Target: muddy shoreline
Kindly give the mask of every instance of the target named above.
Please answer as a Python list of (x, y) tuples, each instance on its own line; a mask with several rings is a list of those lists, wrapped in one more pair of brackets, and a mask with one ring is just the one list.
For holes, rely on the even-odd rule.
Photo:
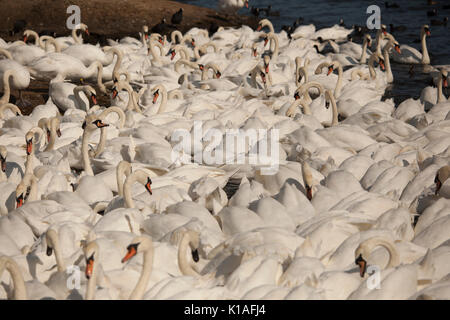
[[(84, 37), (85, 43), (105, 45), (107, 39), (119, 39), (127, 36), (138, 37), (143, 25), (148, 25), (150, 29), (164, 18), (167, 22), (166, 35), (177, 28), (183, 33), (194, 27), (213, 29), (219, 26), (230, 27), (238, 27), (242, 25), (247, 25), (255, 29), (258, 19), (251, 16), (227, 15), (208, 8), (199, 7), (174, 1), (158, 0), (12, 0), (0, 0), (0, 9), (4, 18), (0, 20), (0, 37), (7, 41), (22, 40), (23, 30), (13, 33), (14, 25), (22, 19), (26, 24), (23, 29), (32, 29), (39, 33), (45, 31), (54, 33), (58, 36), (68, 36), (72, 31), (66, 28), (66, 20), (70, 15), (66, 11), (70, 5), (78, 5), (81, 10), (81, 21), (89, 26), (90, 37)], [(29, 114), (34, 106), (45, 103), (48, 96), (48, 82), (32, 80), (28, 89), (22, 92), (24, 99), (29, 102), (28, 106), (19, 106), (25, 114)], [(181, 8), (183, 8), (183, 19), (180, 25), (171, 25), (171, 16)], [(15, 90), (11, 93), (18, 99), (18, 94)], [(108, 102), (107, 96), (98, 102)]]

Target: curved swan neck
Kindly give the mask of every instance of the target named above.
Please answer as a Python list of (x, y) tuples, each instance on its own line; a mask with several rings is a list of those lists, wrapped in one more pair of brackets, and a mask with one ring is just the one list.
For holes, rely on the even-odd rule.
[(157, 114), (162, 113), (165, 111), (165, 110), (167, 106), (168, 94), (166, 89), (165, 86), (161, 85), (159, 85), (155, 87), (153, 91), (158, 89), (159, 90), (161, 91), (161, 96), (162, 94), (161, 101)]
[(383, 238), (378, 237), (374, 237), (366, 240), (361, 243), (358, 248), (356, 252), (360, 252), (364, 259), (368, 259), (371, 253), (375, 247), (380, 246), (384, 247), (389, 253), (390, 257), (386, 268), (394, 267), (400, 264), (400, 258), (396, 248), (393, 243)]
[(95, 175), (91, 166), (89, 155), (89, 139), (92, 134), (93, 131), (89, 130), (87, 130), (87, 126), (83, 133), (82, 142), (82, 148), (81, 148), (83, 160), (83, 164), (86, 175), (93, 176)]
[(53, 250), (56, 258), (58, 272), (65, 272), (66, 268), (64, 260), (62, 254), (60, 246), (59, 239), (58, 235), (56, 231), (52, 229), (51, 229), (47, 231), (46, 235), (47, 239), (47, 242)]
[(190, 232), (185, 232), (181, 240), (179, 245), (178, 256), (178, 261), (180, 270), (184, 275), (193, 276), (199, 276), (199, 275), (193, 268), (189, 262), (187, 258), (187, 254), (186, 254), (190, 248), (191, 241), (192, 241)]
[(361, 64), (365, 64), (367, 59), (367, 52), (368, 40), (365, 36), (363, 43), (362, 52), (361, 56), (360, 61)]
[(3, 77), (3, 81), (4, 93), (2, 97), (0, 99), (0, 105), (2, 105), (8, 103), (10, 98), (10, 92), (11, 94), (10, 87), (10, 82), (9, 80), (12, 76), (13, 78), (13, 70), (8, 70), (4, 72)]
[(132, 300), (139, 300), (143, 298), (147, 286), (151, 275), (153, 264), (153, 245), (151, 240), (147, 240), (151, 242), (148, 247), (144, 252), (143, 263), (143, 268), (140, 277), (136, 286), (128, 299)]
[(421, 34), (421, 38), (422, 54), (422, 58), (421, 63), (424, 64), (430, 64), (430, 60), (427, 48), (426, 40), (426, 36), (427, 36), (424, 30), (422, 28)]
[(117, 182), (118, 194), (119, 196), (123, 196), (123, 190), (124, 182), (123, 178), (124, 174), (127, 178), (131, 173), (132, 168), (130, 163), (124, 160), (122, 160), (118, 165), (116, 169), (116, 178)]
[(126, 178), (123, 189), (123, 194), (127, 208), (135, 208), (134, 202), (132, 198), (131, 192), (131, 188), (134, 183), (137, 182), (142, 183), (140, 184), (144, 185), (148, 182), (146, 180), (148, 176), (145, 172), (141, 170), (137, 170)]
[(0, 257), (0, 278), (1, 278), (3, 271), (6, 270), (9, 272), (12, 279), (14, 288), (14, 292), (13, 296), (14, 300), (27, 300), (27, 295), (25, 283), (23, 277), (17, 264), (13, 259), (3, 256), (5, 257)]

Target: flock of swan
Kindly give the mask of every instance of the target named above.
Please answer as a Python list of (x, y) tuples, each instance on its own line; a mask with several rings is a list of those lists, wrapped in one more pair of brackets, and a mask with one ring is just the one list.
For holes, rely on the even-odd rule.
[[(143, 27), (139, 40), (128, 36), (103, 47), (82, 43), (88, 28), (83, 24), (68, 37), (52, 38), (27, 29), (24, 41), (7, 43), (0, 38), (0, 82), (3, 93), (0, 102), (0, 299), (435, 299), (450, 298), (450, 103), (442, 92), (447, 85), (448, 68), (431, 66), (425, 39), (431, 33), (428, 26), (421, 27), (422, 51), (398, 43), (383, 25), (374, 38), (364, 36), (362, 45), (345, 40), (352, 30), (339, 26), (316, 30), (314, 25), (300, 25), (289, 39), (284, 31), (276, 34), (269, 20), (263, 19), (256, 30), (247, 27), (220, 29), (213, 35), (195, 27), (185, 34), (175, 30), (170, 40)], [(210, 127), (224, 133), (228, 129), (275, 129), (279, 131), (279, 170), (273, 175), (263, 175), (261, 167), (247, 164), (208, 165), (191, 161), (195, 153), (208, 148), (208, 142), (182, 156), (189, 161), (172, 160), (173, 134), (177, 129), (193, 130), (194, 121), (201, 121), (205, 136)], [(390, 62), (425, 64), (437, 87), (426, 87), (418, 100), (410, 98), (395, 106), (393, 99), (382, 99), (385, 88), (394, 81)], [(19, 93), (30, 85), (30, 79), (49, 81), (48, 101), (25, 116), (10, 100), (11, 92)], [(229, 181), (241, 181), (236, 192), (229, 199), (223, 189)], [(100, 106), (97, 100), (102, 95), (109, 98), (111, 107)], [(368, 281), (378, 275), (378, 288), (369, 287)], [(322, 55), (324, 45), (329, 45), (334, 49)]]

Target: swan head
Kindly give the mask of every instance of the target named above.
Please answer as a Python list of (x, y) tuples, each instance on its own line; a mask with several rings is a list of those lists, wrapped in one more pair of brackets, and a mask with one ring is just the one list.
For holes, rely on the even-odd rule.
[(148, 36), (149, 30), (149, 29), (147, 25), (144, 25), (142, 30), (145, 40), (148, 40), (149, 34)]
[(150, 250), (153, 248), (152, 238), (148, 236), (136, 236), (128, 246), (127, 248), (127, 252), (123, 259), (121, 260), (123, 264), (135, 256), (138, 252)]
[(397, 53), (401, 54), (401, 51), (399, 43), (396, 41), (394, 43), (394, 48)]
[[(58, 137), (61, 137), (62, 134), (60, 128), (60, 119), (58, 117), (54, 117), (49, 120), (50, 128), (54, 129)], [(49, 135), (49, 129), (47, 129), (47, 135)]]
[(448, 166), (441, 167), (436, 174), (434, 182), (436, 183), (436, 188), (435, 195), (437, 195), (442, 186), (445, 182), (450, 176), (450, 165), (446, 165)]
[(372, 43), (372, 40), (370, 34), (366, 34), (364, 40), (368, 43), (366, 44), (370, 47)]
[(2, 172), (6, 172), (6, 163), (7, 151), (6, 147), (2, 146), (0, 146), (0, 167)]
[(423, 33), (428, 36), (431, 36), (431, 34), (430, 30), (429, 25), (423, 25), (422, 28), (422, 33)]
[(95, 261), (99, 259), (99, 248), (96, 242), (94, 241), (90, 241), (83, 249), (83, 250), (86, 260), (86, 264), (85, 275), (87, 279), (90, 279), (94, 271)]
[(53, 239), (57, 239), (58, 235), (56, 231), (53, 229), (51, 228), (47, 230), (45, 237), (46, 242), (47, 246), (46, 253), (47, 256), (51, 256), (55, 245)]
[(153, 94), (153, 98), (152, 103), (154, 104), (156, 103), (159, 96), (159, 89), (157, 89)]
[(257, 49), (257, 43), (255, 42), (252, 47), (252, 53), (253, 57), (257, 57), (258, 52)]
[(29, 130), (25, 136), (26, 144), (26, 149), (27, 155), (31, 155), (31, 154), (33, 151), (33, 145), (35, 138), (35, 134), (38, 134), (38, 138), (37, 143), (40, 143), (41, 140), (43, 135), (44, 135), (44, 131), (40, 128), (38, 127), (34, 127), (36, 128), (32, 128), (30, 131)]
[(26, 43), (28, 39), (32, 36), (36, 36), (35, 35), (34, 31), (27, 29), (29, 30), (25, 30), (23, 34), (23, 42), (25, 42)]
[(21, 182), (20, 182), (16, 188), (16, 208), (20, 208), (24, 203), (28, 196), (30, 191), (30, 188), (27, 184), (24, 177)]
[(76, 88), (81, 89), (85, 95), (89, 98), (93, 105), (97, 105), (97, 98), (96, 91), (92, 86), (88, 85), (83, 85), (75, 88), (74, 91), (74, 93)]
[(79, 25), (79, 29), (85, 32), (87, 36), (88, 35), (89, 36), (90, 35), (89, 30), (87, 25), (83, 23), (80, 23)]
[(363, 258), (361, 253), (359, 253), (356, 258), (355, 260), (355, 264), (359, 266), (360, 270), (360, 276), (363, 277), (364, 277), (365, 273), (367, 269), (367, 263), (365, 259)]
[(447, 70), (443, 70), (445, 69), (441, 70), (442, 84), (444, 88), (448, 87), (448, 79), (447, 81), (448, 74)]
[(88, 114), (85, 119), (85, 120), (82, 125), (82, 129), (85, 130), (94, 130), (97, 128), (101, 128), (109, 126), (109, 124), (105, 124), (101, 119), (97, 118), (97, 116), (92, 114)]
[(169, 59), (173, 60), (175, 58), (176, 54), (176, 52), (174, 48), (171, 48), (166, 55), (167, 56), (169, 56), (170, 54), (171, 58)]
[(387, 34), (387, 26), (383, 24), (381, 25), (381, 29), (380, 29), (382, 33), (386, 36)]

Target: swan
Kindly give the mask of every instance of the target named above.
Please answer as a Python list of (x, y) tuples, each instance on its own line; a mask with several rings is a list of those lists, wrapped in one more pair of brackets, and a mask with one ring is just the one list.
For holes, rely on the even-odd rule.
[(53, 300), (57, 298), (54, 292), (46, 286), (36, 280), (29, 281), (25, 282), (18, 265), (14, 260), (8, 257), (2, 256), (4, 257), (0, 257), (0, 277), (4, 270), (8, 271), (10, 273), (14, 287), (14, 291), (11, 295), (14, 300), (36, 300), (51, 299)]
[(23, 45), (11, 46), (8, 50), (11, 54), (14, 60), (24, 66), (28, 65), (30, 63), (35, 59), (40, 57), (46, 54), (46, 52), (40, 45), (39, 39), (39, 35), (35, 32), (31, 30), (24, 30), (24, 40), (28, 40), (31, 36), (35, 38), (35, 45)]
[[(10, 58), (0, 60), (0, 77), (1, 81), (0, 84), (0, 88), (3, 88), (5, 90), (5, 94), (2, 98), (2, 102), (5, 103), (9, 102), (10, 86), (15, 89), (19, 90), (19, 96), (22, 101), (22, 90), (28, 88), (30, 81), (30, 73), (25, 67), (11, 59), (13, 58), (8, 51), (7, 57)], [(3, 51), (7, 52), (6, 50), (0, 48), (0, 55)], [(12, 78), (8, 71), (11, 70)], [(6, 83), (10, 80), (8, 84)]]
[(90, 136), (91, 136), (95, 129), (105, 127), (110, 125), (106, 124), (94, 114), (87, 114), (83, 126), (84, 131), (82, 139), (82, 145), (81, 149), (83, 160), (83, 165), (86, 175), (94, 176), (93, 170), (91, 166), (90, 161), (88, 150), (88, 145)]
[(239, 9), (245, 6), (247, 9), (249, 6), (249, 0), (219, 0), (218, 3), (218, 8), (223, 11), (230, 13), (236, 14)]
[(422, 64), (426, 65), (430, 64), (430, 59), (427, 48), (426, 41), (426, 37), (431, 35), (429, 25), (423, 25), (421, 29), (420, 40), (421, 38), (422, 54), (414, 48), (407, 45), (401, 45), (400, 47), (401, 53), (394, 52), (392, 57), (394, 61), (399, 63), (418, 64)]
[(450, 166), (447, 165), (440, 168), (437, 173), (435, 178), (436, 188), (435, 194), (437, 195), (440, 191), (442, 187), (448, 179), (450, 176)]
[(263, 19), (259, 21), (258, 24), (256, 31), (260, 31), (261, 30), (265, 27), (268, 27), (269, 29), (269, 33), (273, 33), (274, 35), (275, 31), (273, 25), (270, 21), (271, 20), (265, 19)]

